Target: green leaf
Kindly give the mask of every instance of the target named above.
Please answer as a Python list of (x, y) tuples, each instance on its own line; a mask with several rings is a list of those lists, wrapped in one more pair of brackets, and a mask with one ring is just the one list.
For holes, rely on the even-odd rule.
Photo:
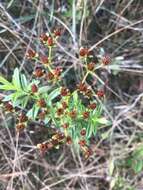
[(110, 160), (109, 165), (109, 173), (111, 177), (112, 175), (115, 167), (114, 163), (114, 160)]
[(8, 90), (6, 91), (11, 90), (17, 90), (17, 88), (10, 83), (5, 85), (0, 85), (0, 89), (3, 90)]
[(20, 77), (20, 81), (21, 83), (22, 89), (26, 91), (26, 90), (28, 87), (28, 82), (25, 75), (23, 73)]
[(38, 90), (39, 94), (46, 93), (48, 90), (49, 92), (50, 87), (48, 86), (42, 86), (44, 87), (40, 87)]
[(79, 102), (78, 94), (76, 90), (73, 94), (73, 97), (74, 105), (77, 106)]
[(97, 123), (105, 125), (111, 125), (111, 122), (104, 117), (100, 117), (102, 118), (97, 118), (96, 121)]
[(54, 99), (59, 95), (60, 95), (60, 89), (62, 88), (58, 88), (54, 90), (48, 95), (48, 101), (50, 102)]
[(36, 105), (34, 105), (27, 113), (26, 115), (30, 118), (34, 120), (36, 119), (38, 112), (40, 108)]
[(141, 146), (135, 150), (133, 154), (134, 159), (135, 158), (140, 158), (138, 159), (142, 158), (143, 160), (143, 146)]
[(27, 96), (23, 98), (21, 102), (21, 105), (24, 109), (26, 107), (29, 99), (29, 96)]
[(19, 71), (17, 67), (14, 71), (14, 73), (12, 78), (12, 82), (17, 89), (21, 89), (22, 88), (21, 85), (20, 80)]
[(86, 138), (88, 139), (92, 136), (93, 130), (93, 128), (92, 124), (88, 124), (88, 126), (86, 132)]
[(24, 92), (22, 91), (18, 92), (20, 91), (16, 91), (16, 92), (12, 94), (12, 101), (15, 107), (16, 106), (21, 105), (22, 102), (24, 97), (28, 95)]
[(7, 85), (10, 85), (11, 83), (7, 81), (4, 77), (0, 76), (0, 83)]
[(8, 101), (12, 100), (12, 94), (8, 95), (6, 95), (3, 100), (4, 101)]
[(52, 118), (46, 117), (44, 121), (45, 124), (48, 124), (51, 119)]
[(143, 160), (134, 160), (132, 167), (136, 173), (138, 173), (142, 171), (143, 167)]
[(101, 136), (103, 140), (108, 138), (110, 134), (110, 131), (106, 131), (108, 132), (103, 132), (105, 133), (101, 134)]

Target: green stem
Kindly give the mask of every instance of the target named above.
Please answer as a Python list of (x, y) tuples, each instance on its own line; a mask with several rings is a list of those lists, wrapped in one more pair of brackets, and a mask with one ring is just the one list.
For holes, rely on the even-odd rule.
[(48, 54), (49, 64), (53, 63), (52, 62), (52, 47), (51, 46), (47, 47), (49, 48), (49, 56)]

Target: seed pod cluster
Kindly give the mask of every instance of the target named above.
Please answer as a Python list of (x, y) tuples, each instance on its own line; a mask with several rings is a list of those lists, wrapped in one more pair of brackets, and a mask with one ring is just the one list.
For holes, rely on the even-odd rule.
[(5, 102), (4, 105), (5, 110), (8, 112), (13, 112), (14, 110), (13, 105), (9, 102)]
[(26, 55), (27, 59), (32, 59), (36, 57), (36, 52), (34, 50), (30, 49), (28, 50)]
[(50, 138), (52, 139), (50, 139), (46, 142), (45, 143), (37, 144), (37, 148), (42, 152), (46, 152), (46, 151), (50, 150), (58, 145), (59, 145), (64, 142), (65, 138), (65, 135), (62, 133), (57, 133)]
[(92, 51), (91, 51), (87, 48), (82, 48), (84, 47), (80, 48), (79, 53), (80, 56), (83, 57), (87, 57), (91, 55), (92, 55)]

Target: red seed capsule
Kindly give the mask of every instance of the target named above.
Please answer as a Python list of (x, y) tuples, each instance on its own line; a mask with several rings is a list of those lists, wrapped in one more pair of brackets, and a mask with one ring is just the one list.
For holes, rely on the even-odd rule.
[(87, 64), (87, 67), (89, 71), (93, 71), (95, 66), (95, 63), (91, 62), (92, 63)]
[(87, 87), (85, 83), (81, 83), (77, 85), (77, 89), (81, 92), (86, 92), (87, 91)]
[(86, 129), (85, 128), (80, 131), (81, 136), (85, 136), (86, 134)]
[(60, 116), (64, 113), (64, 112), (63, 108), (58, 108), (57, 111), (57, 115)]
[(66, 123), (61, 126), (65, 129), (66, 129), (70, 126), (68, 125), (70, 124)]
[(111, 63), (111, 60), (109, 56), (107, 55), (105, 55), (102, 59), (102, 61), (103, 65), (107, 65)]
[(68, 137), (67, 135), (66, 142), (68, 145), (72, 144), (72, 139), (69, 135)]
[(68, 96), (69, 95), (69, 91), (66, 87), (62, 87), (61, 90), (61, 96)]
[(104, 95), (104, 91), (102, 90), (98, 90), (97, 95), (99, 97), (103, 97)]
[(79, 53), (80, 56), (83, 57), (87, 55), (87, 49), (85, 48), (80, 48)]
[(20, 123), (16, 125), (16, 131), (19, 132), (25, 128), (26, 127), (25, 124), (21, 123)]
[(38, 88), (36, 84), (33, 84), (31, 87), (31, 92), (34, 93), (38, 92)]
[(13, 111), (13, 107), (11, 103), (7, 102), (4, 104), (4, 106), (6, 111), (12, 112)]
[(53, 38), (52, 37), (48, 37), (47, 44), (49, 46), (53, 46), (54, 44)]
[(73, 119), (75, 119), (77, 115), (77, 114), (76, 110), (71, 110), (73, 111), (69, 112), (69, 116)]
[(46, 115), (46, 111), (41, 111), (38, 115), (39, 119), (44, 120)]
[(62, 105), (63, 109), (67, 109), (68, 107), (67, 103), (64, 101), (63, 100)]
[(48, 142), (47, 144), (46, 142), (46, 148), (49, 150), (53, 148), (53, 146), (52, 142)]
[(51, 142), (54, 146), (57, 146), (59, 143), (60, 142), (56, 139), (52, 139)]
[(65, 135), (63, 133), (59, 133), (59, 138), (60, 142), (61, 140), (65, 139)]
[(39, 99), (37, 103), (38, 105), (38, 106), (42, 108), (45, 107), (46, 107), (46, 103), (44, 99), (40, 99), (40, 101)]
[(62, 36), (61, 35), (61, 30), (59, 29), (55, 29), (54, 32), (53, 32), (56, 37)]
[(48, 72), (45, 77), (47, 80), (53, 80), (54, 78), (54, 74), (50, 72)]
[(46, 42), (47, 41), (49, 36), (46, 34), (44, 33), (40, 35), (40, 41), (42, 42)]
[(43, 68), (36, 68), (34, 72), (34, 75), (37, 77), (42, 77), (44, 74), (43, 70), (41, 69)]
[(29, 119), (28, 118), (25, 113), (21, 113), (19, 116), (19, 118), (18, 118), (20, 123), (25, 122)]
[(87, 89), (85, 93), (85, 97), (86, 96), (89, 98), (93, 97), (92, 96), (92, 90), (91, 89)]
[(55, 68), (53, 72), (55, 76), (55, 77), (59, 77), (61, 75), (62, 69), (60, 67), (56, 67), (58, 68)]
[[(39, 143), (39, 147), (40, 151), (45, 152), (47, 149), (47, 144), (45, 143), (41, 143), (40, 145)], [(37, 146), (38, 146), (38, 145), (37, 144)]]
[(26, 57), (29, 59), (35, 58), (36, 54), (36, 52), (34, 50), (30, 49), (27, 51)]
[(89, 148), (88, 148), (85, 153), (85, 157), (86, 159), (90, 157), (93, 153), (93, 151)]
[(43, 54), (40, 58), (41, 63), (46, 64), (48, 64), (48, 57), (44, 55)]
[(79, 145), (83, 147), (84, 145), (85, 147), (86, 143), (85, 139), (83, 139), (79, 141)]
[(87, 107), (90, 109), (94, 110), (96, 107), (96, 103), (92, 103)]
[(84, 113), (82, 114), (84, 119), (88, 119), (89, 117), (89, 112), (85, 111), (86, 112), (82, 112)]

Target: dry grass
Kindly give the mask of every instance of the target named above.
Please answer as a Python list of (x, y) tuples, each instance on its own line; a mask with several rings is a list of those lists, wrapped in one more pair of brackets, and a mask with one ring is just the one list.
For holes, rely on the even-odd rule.
[[(112, 122), (112, 126), (108, 127), (104, 126), (99, 130), (98, 135), (92, 142), (92, 147), (96, 152), (89, 160), (85, 160), (81, 155), (77, 155), (70, 147), (62, 147), (58, 150), (54, 150), (50, 152), (45, 156), (41, 156), (34, 146), (42, 139), (46, 140), (45, 129), (39, 130), (39, 126), (33, 127), (19, 136), (15, 133), (14, 125), (15, 121), (10, 114), (6, 116), (2, 109), (0, 111), (0, 119), (1, 123), (0, 132), (0, 190), (65, 190), (81, 189), (86, 190), (143, 190), (143, 172), (135, 174), (131, 168), (126, 168), (121, 164), (130, 153), (136, 149), (139, 145), (143, 145), (143, 122), (142, 118), (143, 110), (143, 56), (142, 52), (143, 44), (143, 5), (142, 0), (126, 0), (120, 1), (108, 0), (94, 0), (72, 1), (70, 17), (66, 18), (63, 13), (67, 11), (67, 1), (63, 1), (27, 0), (23, 1), (18, 0), (4, 1), (0, 1), (0, 71), (9, 79), (14, 68), (18, 66), (30, 78), (30, 73), (34, 66), (25, 59), (25, 53), (30, 46), (39, 50), (39, 42), (35, 39), (44, 31), (50, 31), (52, 27), (57, 25), (62, 26), (66, 34), (58, 45), (59, 47), (57, 57), (67, 68), (67, 73), (71, 68), (80, 69), (80, 64), (76, 54), (80, 45), (89, 45), (98, 58), (101, 54), (102, 48), (112, 56), (113, 62), (107, 70), (102, 70), (99, 75), (94, 75), (93, 79), (103, 85), (107, 82), (107, 98), (104, 106), (105, 114)], [(69, 67), (65, 64), (70, 61), (73, 64)], [(81, 17), (79, 18), (78, 14), (81, 9)], [(86, 10), (90, 10), (87, 17)], [(120, 189), (119, 185), (119, 180), (122, 185)]]

